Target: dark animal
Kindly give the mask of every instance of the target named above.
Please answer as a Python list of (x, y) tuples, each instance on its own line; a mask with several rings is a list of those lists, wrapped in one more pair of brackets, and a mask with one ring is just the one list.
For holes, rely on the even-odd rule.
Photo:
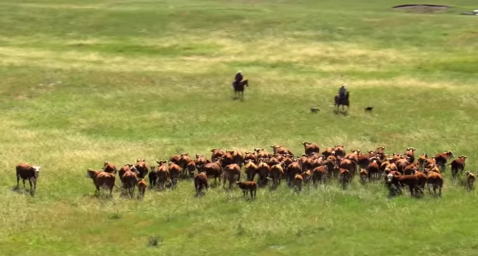
[(234, 94), (234, 98), (241, 98), (242, 100), (243, 96), (244, 90), (247, 85), (248, 88), (248, 81), (247, 79), (237, 83), (235, 82), (233, 82)]
[(137, 183), (139, 193), (138, 198), (138, 199), (142, 200), (144, 197), (147, 186), (146, 180), (142, 179)]
[(20, 164), (16, 166), (17, 187), (18, 189), (19, 187), (19, 181), (21, 177), (21, 180), (22, 178), (24, 190), (25, 188), (25, 180), (28, 180), (30, 185), (30, 192), (33, 193), (36, 189), (36, 183), (39, 176), (39, 174), (41, 167), (39, 166), (33, 166), (29, 164), (25, 163), (20, 163)]
[(316, 107), (311, 107), (310, 109), (312, 113), (316, 113), (320, 110)]
[(87, 171), (87, 177), (91, 178), (93, 181), (96, 188), (96, 191), (99, 192), (101, 187), (105, 188), (105, 189), (109, 190), (110, 196), (112, 193), (113, 188), (115, 185), (115, 174), (106, 172), (102, 172), (89, 168)]
[(342, 110), (344, 110), (344, 107), (347, 106), (347, 110), (350, 106), (349, 97), (349, 92), (347, 91), (344, 96), (344, 97), (339, 99), (339, 95), (337, 94), (334, 99), (335, 105), (336, 110), (338, 111), (340, 106), (342, 106)]
[(256, 182), (252, 181), (237, 181), (236, 183), (243, 192), (243, 194), (244, 198), (249, 190), (251, 197), (252, 200), (255, 196), (256, 197), (257, 186)]
[(201, 173), (196, 174), (194, 178), (194, 183), (196, 191), (196, 196), (200, 195), (202, 193), (203, 189), (206, 189), (206, 191), (209, 187), (208, 179), (206, 174), (205, 172), (201, 172)]
[(371, 112), (373, 109), (373, 107), (369, 106), (370, 107), (366, 107), (365, 110), (367, 112)]

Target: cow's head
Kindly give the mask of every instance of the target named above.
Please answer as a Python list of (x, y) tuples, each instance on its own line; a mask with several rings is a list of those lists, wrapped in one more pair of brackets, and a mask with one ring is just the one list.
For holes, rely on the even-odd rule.
[(41, 166), (33, 166), (31, 167), (35, 170), (34, 171), (35, 178), (38, 178), (40, 172)]
[(389, 173), (388, 173), (386, 177), (386, 181), (389, 185), (390, 184), (392, 183), (395, 176), (393, 175), (395, 174)]

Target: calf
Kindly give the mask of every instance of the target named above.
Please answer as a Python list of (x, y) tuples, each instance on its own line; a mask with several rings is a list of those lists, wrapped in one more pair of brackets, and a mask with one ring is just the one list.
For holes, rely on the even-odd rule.
[(112, 195), (112, 191), (114, 186), (115, 186), (115, 176), (113, 173), (103, 172), (105, 171), (101, 172), (90, 168), (88, 169), (87, 170), (87, 177), (91, 178), (96, 188), (96, 191), (99, 192), (101, 187), (105, 188), (109, 190), (110, 195)]
[(293, 180), (294, 188), (299, 191), (303, 190), (302, 189), (303, 182), (303, 178), (302, 175), (298, 174), (296, 174)]
[(19, 187), (19, 181), (21, 177), (23, 184), (23, 188), (26, 189), (25, 186), (25, 180), (29, 180), (30, 189), (30, 193), (33, 193), (32, 194), (36, 191), (36, 187), (37, 179), (38, 179), (41, 167), (39, 166), (33, 166), (29, 164), (25, 163), (21, 163), (16, 166), (17, 187), (18, 189)]
[(201, 173), (196, 174), (194, 178), (194, 183), (196, 192), (196, 196), (199, 196), (205, 188), (207, 190), (209, 187), (208, 179), (206, 174), (205, 172), (201, 172)]
[(256, 197), (257, 184), (253, 181), (237, 181), (236, 183), (243, 192), (243, 193), (244, 198), (249, 190), (251, 198), (252, 200), (255, 196)]
[(143, 199), (146, 191), (147, 185), (146, 181), (143, 179), (141, 179), (137, 184), (138, 188), (139, 196), (138, 194), (138, 199), (141, 200)]

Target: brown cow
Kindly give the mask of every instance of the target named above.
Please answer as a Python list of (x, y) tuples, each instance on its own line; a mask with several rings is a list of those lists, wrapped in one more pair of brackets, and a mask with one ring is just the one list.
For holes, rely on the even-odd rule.
[(302, 189), (303, 179), (302, 175), (298, 174), (297, 173), (294, 177), (293, 182), (295, 190), (301, 191)]
[(208, 180), (211, 176), (214, 177), (214, 183), (217, 184), (217, 179), (220, 178), (223, 172), (223, 169), (221, 163), (221, 159), (219, 158), (214, 162), (206, 164), (205, 165), (201, 167), (199, 172), (205, 172), (208, 178)]
[(316, 186), (319, 182), (325, 183), (328, 177), (328, 166), (324, 165), (316, 167), (315, 167), (312, 172), (312, 181), (314, 186)]
[[(182, 153), (181, 152), (179, 161), (178, 166), (180, 166), (182, 170), (187, 170), (187, 166), (190, 162), (191, 160), (188, 153)], [(187, 177), (189, 173), (187, 171), (183, 171), (185, 172), (182, 172), (182, 176)]]
[(241, 169), (239, 165), (234, 163), (229, 165), (228, 165), (224, 168), (223, 175), (223, 187), (225, 187), (226, 181), (227, 179), (229, 182), (229, 189), (232, 189), (233, 183), (236, 181), (240, 181), (241, 171)]
[(131, 170), (127, 170), (123, 175), (121, 179), (123, 182), (124, 187), (126, 191), (129, 195), (132, 198), (134, 195), (135, 186), (136, 186), (138, 182), (138, 178), (136, 173)]
[(367, 166), (366, 170), (368, 175), (368, 179), (371, 180), (376, 180), (380, 178), (380, 173), (381, 175), (380, 168), (378, 162), (378, 158), (373, 157), (373, 158), (370, 159), (371, 161), (369, 165)]
[(123, 167), (122, 166), (118, 172), (119, 177), (121, 182), (123, 182), (122, 178), (123, 178), (124, 173), (131, 170), (132, 169), (134, 165), (132, 164), (124, 164)]
[(272, 166), (270, 170), (270, 176), (272, 180), (273, 185), (271, 185), (275, 188), (280, 184), (281, 180), (284, 175), (284, 171), (282, 166), (280, 163)]
[(433, 193), (436, 197), (437, 195), (436, 189), (437, 190), (438, 188), (438, 196), (441, 196), (441, 192), (443, 184), (443, 178), (441, 174), (436, 172), (429, 172), (427, 178), (427, 182), (429, 193), (432, 194), (430, 187), (431, 185), (433, 188)]
[(189, 177), (192, 178), (194, 177), (194, 173), (196, 169), (196, 162), (194, 160), (190, 160), (188, 164), (186, 166), (187, 173), (189, 173)]
[(465, 167), (465, 162), (468, 156), (462, 155), (461, 156), (456, 159), (455, 159), (450, 163), (451, 167), (451, 169), (452, 177), (455, 178), (458, 173), (458, 172), (462, 173)]
[(100, 187), (102, 187), (109, 190), (110, 195), (112, 195), (112, 191), (115, 185), (115, 174), (106, 172), (101, 172), (90, 168), (88, 169), (87, 170), (87, 177), (92, 179), (96, 188), (97, 193), (98, 192), (100, 191)]
[(342, 185), (343, 189), (346, 189), (347, 184), (351, 182), (352, 178), (352, 173), (348, 170), (350, 169), (343, 168), (339, 168), (339, 181)]
[(405, 153), (405, 154), (409, 159), (408, 158), (409, 163), (414, 163), (415, 158), (415, 154), (414, 153), (416, 149), (412, 147), (408, 147)]
[(243, 192), (243, 193), (244, 198), (249, 190), (251, 197), (252, 200), (255, 196), (256, 198), (257, 184), (253, 181), (237, 181), (236, 183), (240, 188)]
[(273, 150), (273, 154), (277, 154), (290, 155), (292, 157), (295, 155), (287, 148), (283, 147), (279, 145), (271, 145), (271, 147)]
[(117, 167), (113, 164), (107, 161), (105, 161), (103, 167), (103, 171), (108, 173), (112, 173), (116, 174), (117, 172)]
[(294, 179), (295, 175), (300, 174), (301, 174), (302, 171), (299, 162), (296, 160), (295, 160), (290, 164), (288, 165), (285, 171), (287, 175), (286, 174), (287, 179), (287, 183), (290, 187), (291, 186)]
[(244, 161), (244, 157), (242, 153), (240, 151), (234, 150), (233, 152), (232, 150), (233, 163), (237, 164), (240, 168), (242, 168)]
[(178, 165), (179, 165), (179, 161), (181, 156), (179, 155), (174, 155), (176, 156), (172, 156), (169, 158), (169, 162), (172, 162)]
[(473, 188), (474, 183), (476, 178), (474, 174), (468, 171), (465, 172), (466, 178), (466, 183), (469, 190), (472, 190)]
[(334, 152), (335, 152), (335, 156), (340, 157), (345, 157), (345, 149), (343, 145), (335, 145)]
[[(269, 157), (269, 153), (267, 153), (264, 149), (260, 148), (255, 148), (254, 150), (256, 153), (256, 160), (259, 161), (260, 158), (264, 159), (268, 159)], [(254, 163), (258, 164), (258, 162), (256, 162)]]
[(211, 163), (211, 161), (203, 156), (204, 155), (196, 154), (196, 158), (195, 163), (197, 171), (199, 172), (200, 168), (204, 165), (208, 163)]
[(146, 176), (149, 172), (149, 169), (147, 163), (146, 165), (146, 160), (142, 159), (137, 159), (135, 167), (139, 174), (138, 173), (138, 178), (142, 179), (146, 177)]
[(146, 191), (147, 185), (146, 181), (143, 179), (141, 179), (137, 184), (138, 188), (139, 196), (138, 194), (138, 199), (141, 200), (143, 199)]
[(311, 156), (315, 153), (320, 153), (320, 149), (319, 146), (313, 143), (307, 142), (304, 141), (302, 144), (304, 147), (304, 151), (306, 155)]
[(169, 180), (170, 176), (169, 170), (165, 160), (160, 160), (162, 161), (157, 161), (158, 165), (158, 166), (155, 171), (156, 171), (157, 183), (158, 187), (160, 190), (164, 190), (166, 182)]
[(201, 172), (197, 174), (196, 174), (194, 178), (194, 183), (196, 191), (196, 196), (197, 196), (201, 195), (203, 190), (206, 189), (206, 190), (209, 189), (208, 177), (207, 176), (205, 172)]
[(19, 186), (19, 181), (21, 177), (23, 184), (23, 188), (26, 189), (25, 184), (25, 180), (29, 180), (30, 189), (30, 193), (32, 194), (36, 191), (36, 187), (37, 179), (38, 179), (41, 167), (39, 166), (33, 166), (27, 163), (21, 163), (16, 166), (17, 187), (16, 187), (18, 190)]
[(333, 147), (328, 147), (322, 152), (320, 153), (325, 157), (323, 158), (327, 158), (331, 155), (335, 154), (335, 150), (334, 152), (335, 148)]
[(364, 184), (368, 181), (366, 180), (370, 180), (370, 177), (366, 169), (361, 168), (360, 172), (359, 174), (361, 183)]
[(269, 177), (270, 171), (270, 166), (261, 159), (260, 158), (259, 163), (257, 166), (257, 172), (259, 176), (259, 186), (266, 186), (268, 181), (267, 178)]
[(224, 157), (224, 156), (226, 153), (224, 150), (220, 149), (211, 149), (212, 154), (211, 157), (211, 162), (216, 162), (217, 160), (218, 159)]
[(244, 164), (245, 164), (249, 161), (247, 160), (251, 160), (254, 163), (256, 164), (257, 163), (257, 159), (254, 153), (255, 152), (245, 152), (244, 160)]
[(440, 168), (443, 173), (446, 169), (446, 164), (449, 157), (454, 157), (454, 155), (452, 151), (449, 150), (444, 152), (436, 154), (434, 157), (436, 163)]
[(410, 193), (412, 197), (415, 196), (420, 196), (421, 192), (419, 187), (418, 186), (419, 178), (415, 175), (395, 175), (391, 173), (390, 173), (386, 176), (387, 178), (387, 183), (391, 185), (395, 185), (395, 186), (399, 193), (400, 194), (402, 193), (401, 188), (406, 185), (409, 187)]
[(339, 168), (341, 168), (349, 170), (351, 177), (352, 178), (353, 178), (355, 174), (357, 169), (357, 165), (356, 162), (353, 161), (348, 159), (344, 159), (340, 161)]
[(257, 173), (257, 167), (252, 159), (248, 159), (247, 161), (246, 159), (245, 170), (246, 176), (248, 181), (253, 181), (255, 176)]
[(175, 188), (177, 185), (178, 180), (181, 175), (183, 171), (183, 169), (178, 165), (172, 162), (169, 162), (168, 171), (169, 169), (169, 174), (171, 182), (172, 188)]

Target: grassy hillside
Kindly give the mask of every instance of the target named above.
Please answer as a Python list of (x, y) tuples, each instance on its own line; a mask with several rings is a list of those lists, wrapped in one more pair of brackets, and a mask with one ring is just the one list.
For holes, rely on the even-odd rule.
[[(195, 198), (193, 182), (181, 182), (176, 191), (156, 192), (148, 191), (143, 201), (121, 199), (116, 191), (113, 200), (102, 200), (92, 197), (94, 189), (91, 179), (86, 178), (86, 168), (99, 168), (106, 159), (118, 165), (144, 158), (150, 163), (181, 152), (209, 154), (211, 148), (246, 150), (278, 144), (291, 148), (297, 155), (303, 152), (301, 141), (317, 142), (322, 148), (339, 144), (365, 151), (384, 145), (388, 153), (402, 152), (409, 146), (430, 154), (451, 150), (457, 155), (467, 155), (467, 170), (475, 172), (478, 166), (476, 149), (478, 106), (476, 99), (478, 30), (476, 17), (458, 15), (462, 10), (477, 9), (473, 0), (456, 0), (453, 9), (441, 14), (418, 14), (395, 11), (390, 7), (404, 3), (396, 0), (352, 1), (269, 1), (167, 0), (163, 1), (57, 0), (2, 0), (0, 4), (0, 107), (2, 118), (0, 125), (0, 255), (289, 255), (476, 255), (478, 248), (475, 212), (478, 201), (476, 191), (469, 192), (447, 176), (442, 198), (411, 199), (408, 195), (389, 200), (381, 183), (362, 186), (356, 182), (345, 192), (335, 184), (316, 189), (307, 188), (299, 194), (282, 185), (276, 192), (261, 188), (255, 201), (243, 200), (240, 190), (211, 189), (204, 198)], [(14, 166), (23, 161), (42, 166), (36, 197), (11, 191), (15, 184)], [(333, 114), (333, 97), (343, 82), (351, 92), (351, 108), (347, 115)], [(243, 101), (232, 101), (230, 83), (239, 68), (250, 81)], [(365, 106), (375, 106), (372, 114), (363, 113)], [(310, 114), (311, 105), (321, 108), (318, 114)], [(150, 239), (158, 241), (158, 246), (147, 246)], [(450, 4), (440, 0), (434, 4)]]

